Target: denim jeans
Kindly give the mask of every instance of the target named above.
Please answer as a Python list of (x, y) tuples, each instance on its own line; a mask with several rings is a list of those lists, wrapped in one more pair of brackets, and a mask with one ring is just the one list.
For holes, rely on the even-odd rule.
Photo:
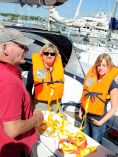
[(91, 137), (92, 138), (96, 141), (100, 143), (102, 142), (102, 137), (105, 131), (106, 127), (106, 123), (101, 126), (95, 126), (92, 122), (91, 118), (93, 118), (98, 120), (102, 119), (102, 116), (88, 116), (85, 122), (85, 126), (84, 133)]

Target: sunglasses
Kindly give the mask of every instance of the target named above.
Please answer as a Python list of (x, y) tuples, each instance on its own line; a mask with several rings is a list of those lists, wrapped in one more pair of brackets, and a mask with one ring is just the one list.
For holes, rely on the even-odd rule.
[(17, 44), (20, 48), (24, 50), (25, 52), (29, 50), (27, 46), (19, 44)]
[(20, 47), (20, 48), (25, 50), (29, 48), (28, 47), (20, 44), (17, 45)]
[(28, 51), (29, 50), (27, 46), (14, 42), (15, 44), (19, 46), (19, 47), (25, 51)]
[(48, 55), (52, 56), (55, 56), (57, 54), (53, 52), (44, 52), (42, 53), (46, 56), (50, 56)]

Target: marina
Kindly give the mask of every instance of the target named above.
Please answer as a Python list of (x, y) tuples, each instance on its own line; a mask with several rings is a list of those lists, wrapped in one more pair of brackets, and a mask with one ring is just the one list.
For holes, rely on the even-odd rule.
[[(28, 46), (29, 52), (25, 56), (26, 64), (21, 65), (22, 71), (22, 76), (24, 80), (24, 84), (26, 85), (28, 71), (32, 67), (32, 63), (31, 59), (34, 52), (40, 51), (41, 47), (47, 42), (51, 42), (57, 46), (61, 55), (64, 68), (64, 93), (61, 101), (61, 105), (63, 109), (65, 117), (64, 124), (61, 130), (56, 129), (63, 123), (63, 118), (54, 113), (49, 114), (54, 114), (55, 117), (52, 121), (56, 124), (51, 131), (50, 132), (50, 127), (41, 134), (37, 129), (38, 142), (37, 140), (37, 147), (32, 149), (33, 153), (33, 157), (82, 157), (86, 156), (91, 157), (117, 157), (118, 151), (118, 110), (115, 114), (109, 121), (107, 127), (105, 134), (103, 136), (101, 144), (97, 142), (87, 135), (83, 133), (80, 129), (81, 122), (78, 117), (83, 89), (83, 83), (85, 75), (93, 64), (98, 55), (102, 53), (106, 53), (110, 54), (113, 60), (114, 65), (118, 66), (118, 35), (117, 31), (110, 32), (110, 36), (108, 36), (109, 30), (108, 21), (97, 21), (97, 19), (90, 18), (86, 17), (82, 19), (75, 24), (76, 20), (70, 19), (66, 20), (61, 18), (57, 20), (57, 14), (54, 19), (54, 15), (50, 15), (51, 21), (52, 26), (47, 26), (47, 22), (41, 22), (34, 24), (28, 23), (21, 21), (15, 22), (5, 22), (1, 20), (0, 25), (9, 28), (15, 28), (23, 32), (23, 34), (26, 36), (36, 41), (32, 45)], [(68, 151), (64, 151), (59, 147), (61, 139), (68, 139), (67, 135), (64, 134), (66, 131), (69, 132), (69, 138), (79, 132), (81, 136), (82, 132), (87, 142), (85, 154), (83, 156), (79, 151), (76, 153), (68, 153)], [(66, 141), (67, 146), (67, 150), (73, 148), (79, 148), (71, 142)], [(48, 110), (47, 112), (43, 112), (48, 125), (47, 115), (49, 116)], [(109, 111), (111, 107), (110, 102), (107, 107), (107, 111)], [(106, 19), (106, 15), (102, 12), (102, 16)], [(109, 134), (115, 131), (115, 136)], [(53, 130), (55, 134), (49, 134)], [(54, 130), (55, 126), (58, 127)], [(92, 19), (92, 24), (90, 23)], [(101, 25), (101, 23), (106, 25)], [(81, 148), (81, 153), (83, 150)], [(18, 1), (15, 3), (19, 3)], [(59, 25), (62, 24), (62, 26)], [(56, 136), (53, 135), (56, 134)]]

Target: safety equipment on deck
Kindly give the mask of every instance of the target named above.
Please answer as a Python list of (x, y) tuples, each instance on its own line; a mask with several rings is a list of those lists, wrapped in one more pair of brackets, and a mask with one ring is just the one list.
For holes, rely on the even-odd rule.
[(35, 98), (36, 100), (47, 101), (47, 102), (49, 101), (49, 97), (51, 93), (50, 93), (52, 88), (50, 87), (53, 83), (54, 87), (54, 92), (55, 90), (56, 94), (57, 95), (53, 94), (52, 101), (54, 100), (61, 99), (63, 95), (64, 83), (64, 71), (63, 66), (61, 61), (61, 57), (59, 54), (58, 57), (55, 61), (52, 72), (51, 72), (45, 68), (45, 67), (40, 54), (38, 53), (34, 53), (32, 56), (33, 70), (34, 82), (35, 94)]
[(113, 80), (117, 75), (118, 77), (118, 68), (114, 67), (105, 75), (103, 79), (102, 79), (99, 83), (96, 75), (93, 71), (94, 69), (94, 65), (90, 70), (86, 76), (84, 83), (83, 90), (82, 99), (81, 99), (83, 110), (84, 108), (85, 113), (89, 113), (101, 116), (104, 114), (105, 105), (106, 101), (106, 98), (107, 100), (109, 96), (108, 93), (109, 88)]

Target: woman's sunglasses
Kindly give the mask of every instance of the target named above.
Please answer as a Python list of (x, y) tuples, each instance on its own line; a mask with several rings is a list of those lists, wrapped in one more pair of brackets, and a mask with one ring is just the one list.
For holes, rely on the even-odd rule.
[(46, 56), (50, 56), (48, 55), (52, 56), (55, 56), (57, 54), (53, 52), (44, 52), (42, 53)]

